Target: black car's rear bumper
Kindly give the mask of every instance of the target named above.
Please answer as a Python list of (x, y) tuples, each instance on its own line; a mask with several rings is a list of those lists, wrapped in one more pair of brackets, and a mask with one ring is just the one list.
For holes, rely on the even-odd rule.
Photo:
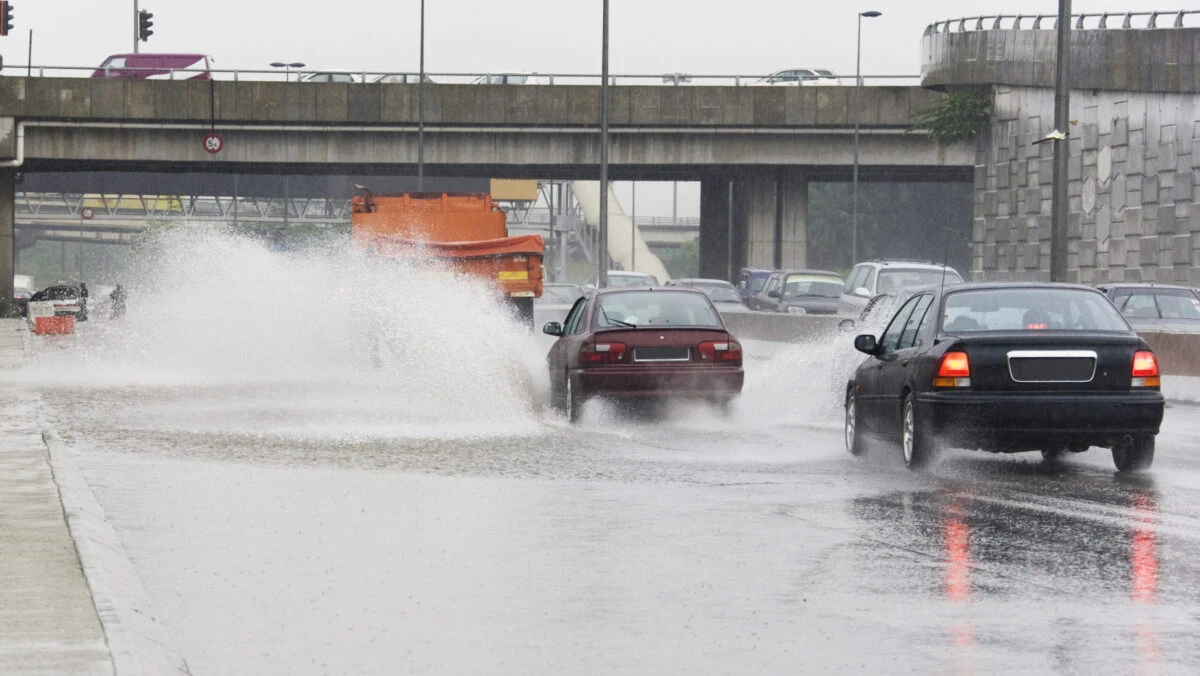
[(1084, 394), (1062, 393), (1041, 395), (985, 393), (957, 391), (930, 391), (917, 396), (920, 417), (932, 434), (950, 444), (1004, 451), (1043, 449), (1052, 446), (1111, 446), (1126, 436), (1157, 435), (1163, 415), (1164, 400), (1160, 391), (1149, 390), (1144, 392)]

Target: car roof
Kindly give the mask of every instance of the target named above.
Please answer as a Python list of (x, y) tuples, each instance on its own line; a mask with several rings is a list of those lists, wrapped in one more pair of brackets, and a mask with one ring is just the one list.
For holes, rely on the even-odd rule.
[(715, 283), (724, 284), (732, 286), (732, 283), (722, 279), (712, 278), (680, 278), (682, 279), (671, 280), (677, 283)]
[(597, 290), (596, 295), (602, 296), (623, 293), (678, 293), (698, 295), (708, 299), (707, 294), (697, 289), (675, 286), (677, 287), (638, 287), (608, 288)]
[(1102, 290), (1122, 288), (1139, 289), (1160, 289), (1179, 290), (1194, 291), (1193, 287), (1178, 285), (1162, 284), (1146, 282), (1131, 282), (1127, 283), (1123, 282), (1115, 282), (1113, 283), (1099, 284), (1095, 287)]
[(836, 277), (841, 280), (841, 275), (834, 271), (810, 269), (796, 269), (794, 270), (782, 270), (776, 271), (785, 276), (796, 274), (801, 275), (826, 276)]
[(881, 267), (895, 266), (899, 267), (940, 269), (944, 268), (955, 269), (947, 264), (938, 263), (925, 259), (874, 259), (872, 260), (862, 261), (854, 266), (863, 265), (873, 265)]
[[(970, 282), (947, 285), (945, 289), (946, 293), (974, 290), (999, 289), (1015, 288), (1020, 289), (1037, 289), (1041, 288), (1056, 289), (1082, 290), (1100, 293), (1099, 289), (1093, 286), (1083, 284), (1060, 282), (1038, 281), (997, 281), (995, 282)], [(938, 288), (930, 286), (924, 289), (933, 289)], [(913, 292), (921, 290), (917, 289)]]

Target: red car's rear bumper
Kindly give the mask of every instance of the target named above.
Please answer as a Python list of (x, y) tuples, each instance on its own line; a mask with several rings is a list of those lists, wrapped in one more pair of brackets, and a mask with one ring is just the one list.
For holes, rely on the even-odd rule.
[(708, 398), (729, 398), (741, 393), (744, 380), (744, 370), (739, 366), (722, 366), (706, 364), (674, 366), (619, 365), (595, 367), (572, 372), (572, 389), (582, 398), (601, 396), (624, 397)]

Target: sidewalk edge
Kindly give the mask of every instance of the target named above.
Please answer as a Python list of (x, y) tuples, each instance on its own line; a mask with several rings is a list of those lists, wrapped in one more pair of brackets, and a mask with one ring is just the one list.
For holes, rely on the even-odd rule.
[(74, 542), (106, 638), (117, 675), (166, 674), (191, 675), (188, 666), (178, 652), (155, 612), (138, 575), (98, 500), (88, 484), (68, 448), (44, 420), (38, 420), (47, 449), (53, 478), (58, 487), (60, 498), (70, 534)]

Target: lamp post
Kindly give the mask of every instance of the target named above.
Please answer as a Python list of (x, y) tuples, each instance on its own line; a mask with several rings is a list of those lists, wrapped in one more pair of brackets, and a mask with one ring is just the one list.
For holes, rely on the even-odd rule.
[(290, 81), (290, 70), (302, 68), (307, 64), (300, 62), (294, 62), (286, 63), (277, 61), (270, 64), (271, 67), (280, 68), (285, 68), (285, 82)]
[(858, 225), (857, 221), (858, 209), (858, 176), (859, 154), (860, 116), (860, 97), (862, 81), (861, 74), (861, 32), (862, 18), (873, 18), (881, 16), (882, 12), (872, 10), (859, 13), (857, 21), (857, 41), (855, 81), (854, 112), (853, 150), (852, 185), (852, 227), (851, 266), (858, 261)]
[(419, 65), (418, 84), (418, 137), (417, 160), (417, 192), (424, 192), (424, 99), (425, 83), (425, 1), (421, 0), (420, 5)]
[(602, 9), (602, 56), (600, 98), (600, 179), (599, 229), (597, 264), (597, 287), (602, 288), (607, 287), (608, 275), (608, 163), (609, 158), (608, 107), (608, 48), (609, 26), (609, 0), (603, 0)]

